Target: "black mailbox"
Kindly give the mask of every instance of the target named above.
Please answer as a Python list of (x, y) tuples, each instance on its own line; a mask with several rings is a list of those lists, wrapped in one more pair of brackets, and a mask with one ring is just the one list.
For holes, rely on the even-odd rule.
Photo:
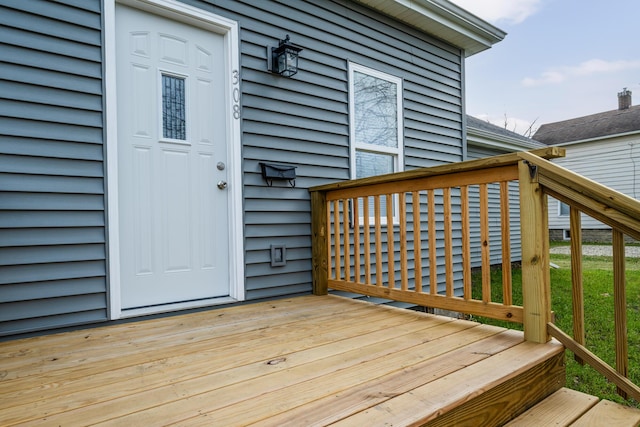
[(272, 186), (274, 180), (284, 180), (288, 181), (291, 187), (295, 187), (296, 170), (296, 166), (267, 163), (260, 162), (263, 177), (266, 181), (268, 186)]

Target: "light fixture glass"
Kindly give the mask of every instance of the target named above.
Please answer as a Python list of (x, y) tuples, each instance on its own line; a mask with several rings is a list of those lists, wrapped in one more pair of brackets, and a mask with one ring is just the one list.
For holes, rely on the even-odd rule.
[(279, 41), (279, 46), (275, 48), (271, 48), (272, 58), (271, 71), (286, 77), (290, 77), (296, 74), (298, 70), (298, 60), (299, 52), (303, 49), (290, 43), (290, 39), (289, 35), (286, 35), (285, 39)]

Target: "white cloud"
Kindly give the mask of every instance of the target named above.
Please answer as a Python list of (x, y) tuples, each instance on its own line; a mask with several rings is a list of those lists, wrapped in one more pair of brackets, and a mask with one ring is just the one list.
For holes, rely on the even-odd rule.
[(598, 59), (592, 59), (573, 66), (567, 66), (553, 67), (543, 72), (538, 78), (527, 77), (522, 80), (522, 84), (527, 87), (548, 85), (561, 83), (573, 77), (582, 76), (587, 76), (595, 74), (610, 73), (634, 69), (640, 69), (640, 60), (628, 61), (624, 60), (612, 61), (606, 61)]
[(517, 24), (522, 22), (537, 11), (542, 0), (451, 0), (452, 2), (485, 20), (494, 24), (500, 23)]

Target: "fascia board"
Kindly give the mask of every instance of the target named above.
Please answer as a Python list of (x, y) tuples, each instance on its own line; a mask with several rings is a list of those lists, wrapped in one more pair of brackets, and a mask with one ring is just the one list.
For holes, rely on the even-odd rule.
[(429, 34), (445, 41), (463, 50), (466, 57), (490, 48), (494, 44), (504, 39), (507, 33), (446, 0), (354, 0)]

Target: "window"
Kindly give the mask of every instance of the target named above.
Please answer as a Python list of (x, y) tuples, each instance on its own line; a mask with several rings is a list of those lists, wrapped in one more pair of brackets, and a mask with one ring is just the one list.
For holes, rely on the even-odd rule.
[(564, 217), (565, 216), (569, 216), (570, 214), (570, 207), (568, 204), (558, 201), (558, 216)]
[(185, 84), (186, 80), (184, 77), (179, 77), (163, 74), (161, 76), (162, 102), (162, 137), (167, 139), (180, 140), (186, 140), (186, 88)]
[(351, 178), (360, 178), (394, 172), (403, 170), (403, 134), (402, 111), (402, 82), (400, 78), (389, 75), (358, 65), (349, 63), (350, 130), (351, 152)]
[[(350, 63), (349, 68), (350, 143), (351, 173), (352, 179), (360, 178), (402, 171), (404, 163), (403, 154), (402, 86), (402, 79), (358, 65)], [(397, 195), (393, 199), (393, 210), (394, 222), (398, 221)], [(369, 212), (374, 216), (374, 199), (369, 198)], [(381, 197), (381, 213), (386, 211), (386, 198)], [(363, 213), (362, 200), (359, 211)], [(382, 222), (386, 224), (386, 219), (383, 214)]]

